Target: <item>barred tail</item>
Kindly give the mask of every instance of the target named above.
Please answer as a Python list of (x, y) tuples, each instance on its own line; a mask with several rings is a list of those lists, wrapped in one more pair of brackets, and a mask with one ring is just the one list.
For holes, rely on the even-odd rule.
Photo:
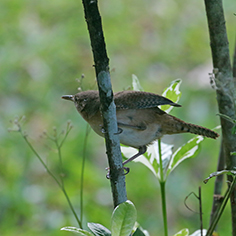
[(219, 135), (219, 134), (209, 129), (196, 125), (188, 123), (185, 123), (184, 128), (184, 130), (182, 131), (189, 132), (195, 134), (201, 135), (209, 138), (215, 139), (220, 136)]
[(172, 133), (185, 133), (187, 132), (195, 134), (204, 136), (210, 138), (215, 139), (220, 136), (219, 135), (219, 134), (211, 130), (204, 127), (188, 123), (185, 122), (175, 117), (171, 116), (170, 116), (175, 122), (174, 128), (173, 126), (172, 129), (175, 132), (169, 132), (169, 134)]

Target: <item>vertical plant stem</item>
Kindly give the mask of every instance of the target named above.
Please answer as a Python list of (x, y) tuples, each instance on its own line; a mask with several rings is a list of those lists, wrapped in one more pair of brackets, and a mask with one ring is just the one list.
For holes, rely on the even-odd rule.
[(166, 201), (166, 195), (165, 186), (166, 182), (164, 176), (164, 172), (162, 160), (161, 147), (161, 141), (159, 138), (158, 143), (159, 155), (160, 173), (160, 181), (159, 179), (161, 193), (162, 209), (163, 222), (164, 230), (164, 235), (167, 236), (168, 236), (167, 216)]
[[(210, 224), (211, 224), (214, 218), (214, 216), (218, 208), (222, 201), (221, 195), (223, 183), (224, 177), (224, 175), (217, 175), (215, 179), (215, 183), (214, 190), (213, 201), (211, 213), (210, 220)], [(223, 145), (221, 140), (221, 145), (220, 152), (218, 160), (217, 171), (222, 171), (224, 168), (225, 162), (224, 158)]]
[(81, 229), (82, 229), (82, 221), (78, 218), (77, 213), (76, 213), (74, 208), (66, 191), (64, 187), (61, 188), (61, 189), (63, 193), (66, 198), (70, 208), (78, 224)]
[(161, 141), (162, 140), (158, 139), (158, 145), (159, 157), (160, 171), (160, 182), (164, 182), (164, 178), (163, 167), (162, 159), (161, 146)]
[(234, 83), (236, 79), (236, 37), (235, 39), (234, 53), (233, 58), (233, 71)]
[(200, 224), (201, 236), (203, 236), (203, 227), (202, 212), (202, 203), (201, 190), (201, 186), (199, 186), (199, 192), (198, 196), (199, 200), (199, 206), (200, 220)]
[(82, 161), (81, 171), (81, 175), (80, 182), (81, 180), (80, 189), (80, 220), (82, 226), (83, 220), (83, 193), (84, 179), (84, 175), (85, 163), (86, 155), (87, 145), (88, 135), (90, 131), (90, 127), (87, 123), (86, 130), (86, 132), (84, 140)]
[(63, 177), (64, 179), (63, 167), (62, 158), (61, 151), (61, 147), (58, 143), (58, 141), (56, 137), (55, 142), (56, 146), (58, 150), (59, 164), (60, 168), (60, 172), (59, 176), (61, 181), (62, 188), (64, 189), (64, 181)]
[[(222, 203), (217, 210), (207, 232), (206, 236), (211, 236), (213, 233), (214, 229), (215, 229), (218, 222), (220, 218), (223, 213), (226, 206), (227, 202), (235, 188), (236, 180), (236, 176), (234, 176), (232, 181), (223, 198), (223, 202)], [(235, 235), (233, 234), (232, 234), (233, 236)]]

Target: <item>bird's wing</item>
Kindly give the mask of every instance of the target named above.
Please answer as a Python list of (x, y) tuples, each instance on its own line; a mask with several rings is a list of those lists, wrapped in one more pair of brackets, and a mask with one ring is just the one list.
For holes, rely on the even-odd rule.
[(131, 128), (133, 129), (142, 131), (147, 129), (147, 127), (145, 123), (144, 122), (140, 122), (140, 123), (135, 125), (129, 124), (118, 122), (117, 123), (119, 127), (119, 128), (123, 129), (121, 128)]
[(162, 96), (153, 93), (138, 91), (123, 91), (114, 94), (114, 101), (116, 105), (116, 109), (140, 109), (151, 108), (156, 107), (160, 105), (169, 105), (179, 107), (181, 107), (181, 105), (177, 104), (166, 98)]

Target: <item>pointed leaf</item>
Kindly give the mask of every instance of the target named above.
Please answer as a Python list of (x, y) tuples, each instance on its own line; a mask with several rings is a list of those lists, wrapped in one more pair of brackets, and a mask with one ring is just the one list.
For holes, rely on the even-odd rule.
[(236, 171), (234, 170), (224, 170), (220, 171), (214, 172), (209, 175), (210, 176), (206, 178), (203, 182), (206, 184), (209, 180), (210, 179), (217, 176), (225, 174), (232, 175), (234, 175), (232, 176), (236, 175)]
[[(161, 95), (167, 98), (176, 103), (179, 101), (182, 93), (180, 92), (179, 88), (182, 82), (180, 79), (178, 79), (176, 80), (171, 82), (170, 86), (168, 88), (167, 87)], [(168, 113), (173, 109), (173, 106), (166, 105), (162, 105), (161, 107), (160, 105), (160, 109)]]
[[(196, 231), (192, 234), (189, 236), (201, 236), (201, 231), (202, 230), (198, 230)], [(207, 230), (205, 229), (203, 229), (203, 234), (202, 235), (205, 236), (207, 232)]]
[(148, 231), (143, 229), (138, 222), (135, 222), (135, 226), (133, 228), (133, 232), (135, 232), (131, 235), (134, 236), (150, 236), (148, 232)]
[(80, 228), (69, 226), (68, 227), (64, 227), (60, 229), (62, 230), (69, 231), (77, 234), (81, 236), (94, 236), (93, 234), (85, 230), (80, 229)]
[(140, 84), (139, 80), (136, 75), (132, 74), (132, 89), (135, 91), (144, 91), (141, 85)]
[(204, 139), (204, 137), (200, 136), (196, 136), (185, 144), (176, 150), (171, 159), (168, 168), (166, 175), (166, 177), (182, 162), (186, 159), (195, 157), (199, 149), (199, 145)]
[(189, 231), (186, 227), (185, 229), (183, 229), (174, 235), (172, 236), (189, 236)]
[(112, 224), (111, 228), (111, 232), (112, 236), (129, 236), (132, 231), (134, 225), (137, 217), (137, 214), (136, 209), (134, 205), (131, 201), (127, 200), (127, 201), (122, 203), (115, 208), (112, 215), (112, 220), (111, 224)]
[(149, 233), (148, 235), (146, 230), (143, 230), (139, 228), (138, 227), (132, 236), (145, 236), (149, 235)]
[(111, 236), (111, 234), (110, 230), (107, 229), (107, 228), (100, 224), (96, 223), (89, 223), (87, 224), (89, 228), (94, 234), (94, 235), (99, 236)]

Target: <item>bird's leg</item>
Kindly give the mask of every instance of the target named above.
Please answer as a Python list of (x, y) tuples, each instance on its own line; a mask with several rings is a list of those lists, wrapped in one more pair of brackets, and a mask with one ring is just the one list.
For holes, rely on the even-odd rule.
[(130, 170), (129, 167), (124, 167), (124, 165), (132, 161), (138, 157), (146, 152), (147, 148), (146, 146), (143, 146), (139, 147), (139, 149), (138, 153), (131, 157), (125, 161), (123, 163), (123, 167), (126, 172), (125, 175), (128, 174)]
[(142, 146), (138, 148), (140, 149), (139, 150), (138, 153), (131, 157), (127, 160), (123, 162), (123, 166), (131, 161), (132, 161), (138, 157), (146, 152), (147, 148), (146, 146)]
[[(124, 165), (130, 162), (146, 152), (147, 148), (146, 146), (141, 146), (140, 148), (139, 146), (139, 150), (138, 153), (133, 156), (125, 161), (123, 163), (123, 167), (126, 172), (125, 174), (124, 172), (124, 175), (128, 174), (130, 170), (129, 167), (124, 167)], [(111, 178), (110, 177), (110, 172), (109, 167), (105, 169), (109, 171), (108, 172), (106, 176), (107, 179)]]

